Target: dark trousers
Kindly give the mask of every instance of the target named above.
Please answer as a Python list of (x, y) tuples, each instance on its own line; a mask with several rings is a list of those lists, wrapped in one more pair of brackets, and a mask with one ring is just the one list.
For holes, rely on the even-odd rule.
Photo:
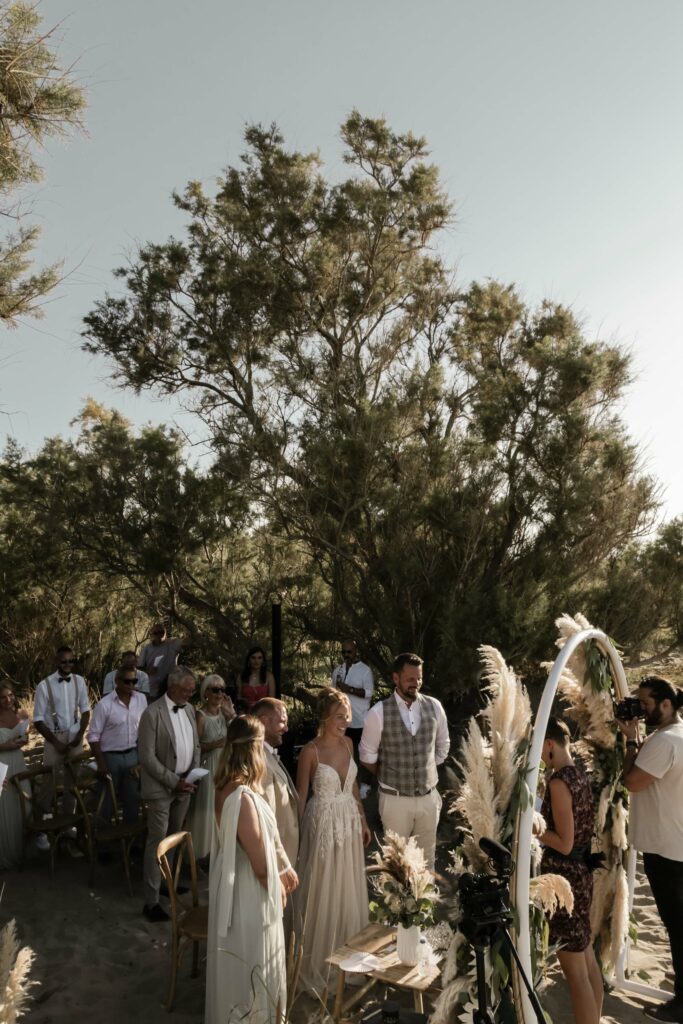
[(683, 861), (675, 861), (652, 853), (643, 853), (644, 867), (660, 917), (667, 931), (669, 937), (675, 981), (674, 989), (677, 1000), (683, 1000)]
[[(139, 815), (140, 799), (140, 782), (131, 772), (138, 764), (138, 756), (136, 747), (126, 752), (103, 752), (108, 771), (112, 778), (115, 793), (121, 807), (123, 822), (128, 823), (136, 821)], [(107, 792), (103, 801), (102, 818), (108, 823), (111, 819), (113, 809)]]

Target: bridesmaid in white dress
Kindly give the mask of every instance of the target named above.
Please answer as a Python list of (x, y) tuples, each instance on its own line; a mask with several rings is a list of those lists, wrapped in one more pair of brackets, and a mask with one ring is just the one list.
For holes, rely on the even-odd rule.
[(0, 869), (14, 868), (20, 863), (23, 840), (23, 824), (19, 795), (9, 781), (11, 777), (26, 769), (22, 749), (28, 740), (17, 735), (16, 728), (22, 719), (17, 712), (15, 695), (12, 687), (7, 684), (0, 684), (0, 759), (8, 768), (4, 787), (0, 791)]
[(221, 675), (211, 674), (205, 677), (200, 686), (201, 706), (198, 710), (196, 721), (202, 754), (201, 767), (208, 769), (209, 774), (202, 778), (193, 797), (185, 827), (191, 832), (195, 855), (198, 860), (205, 859), (210, 854), (215, 823), (215, 787), (214, 780), (226, 739), (228, 723), (236, 716), (230, 697), (226, 693), (225, 683)]
[[(317, 737), (302, 749), (298, 762), (297, 787), (302, 824), (298, 868), (300, 887), (294, 896), (295, 928), (301, 939), (303, 954), (300, 977), (303, 989), (322, 997), (328, 986), (329, 965), (324, 962), (329, 954), (368, 924), (368, 900), (364, 850), (371, 838), (359, 793), (352, 744), (345, 732), (351, 719), (351, 710), (348, 698), (337, 690), (325, 689), (318, 700), (319, 729)], [(310, 787), (314, 791), (311, 800), (307, 802)]]
[(263, 748), (264, 729), (260, 721), (252, 716), (240, 716), (231, 722), (216, 779), (216, 813), (218, 828), (214, 835), (209, 878), (209, 906), (205, 1024), (279, 1024), (286, 1006), (286, 963), (282, 918), (286, 892), (279, 874), (276, 854), (277, 828), (273, 813), (259, 791), (265, 768)]

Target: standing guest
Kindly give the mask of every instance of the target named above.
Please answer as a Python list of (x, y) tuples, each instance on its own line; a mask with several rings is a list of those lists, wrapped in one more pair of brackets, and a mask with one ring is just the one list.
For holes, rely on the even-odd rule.
[[(63, 768), (66, 763), (81, 753), (83, 749), (83, 737), (90, 719), (90, 706), (84, 678), (72, 672), (75, 662), (74, 653), (70, 647), (62, 646), (56, 651), (57, 671), (39, 682), (36, 688), (33, 721), (35, 727), (45, 740), (43, 762), (44, 766), (57, 766), (58, 777), (63, 778)], [(66, 784), (62, 803), (65, 815), (72, 813), (75, 806), (75, 798)], [(49, 784), (42, 795), (46, 805), (52, 802), (52, 789)]]
[(265, 697), (253, 707), (253, 713), (262, 723), (264, 728), (265, 772), (263, 783), (263, 794), (275, 816), (284, 853), (280, 863), (280, 871), (287, 874), (286, 884), (289, 892), (297, 878), (292, 868), (296, 864), (299, 847), (299, 819), (297, 790), (285, 766), (280, 759), (278, 751), (288, 727), (287, 711), (284, 703), (274, 698)]
[(349, 697), (352, 714), (352, 720), (346, 734), (353, 740), (354, 756), (358, 761), (358, 750), (366, 717), (370, 707), (370, 703), (374, 690), (373, 676), (369, 667), (359, 659), (357, 645), (354, 639), (348, 638), (342, 641), (342, 650), (343, 662), (335, 668), (332, 674), (332, 687), (338, 689)]
[(14, 788), (8, 784), (11, 777), (24, 771), (26, 767), (22, 750), (27, 741), (27, 737), (18, 733), (18, 728), (26, 716), (22, 716), (18, 713), (16, 699), (13, 687), (6, 683), (0, 683), (0, 762), (8, 767), (4, 787), (0, 786), (0, 869), (9, 869), (17, 866), (21, 860), (23, 841), (23, 820), (20, 803), (21, 798)]
[[(133, 822), (138, 818), (140, 801), (138, 780), (133, 773), (138, 764), (137, 742), (140, 719), (147, 706), (146, 696), (136, 690), (137, 677), (134, 667), (118, 669), (115, 690), (100, 700), (95, 706), (88, 735), (89, 744), (95, 756), (99, 776), (111, 775), (115, 791), (122, 808), (123, 821), (127, 823)], [(104, 821), (109, 823), (113, 810), (107, 790), (100, 815)]]
[[(125, 670), (133, 670), (136, 674), (136, 681), (135, 690), (146, 695), (149, 699), (150, 691), (149, 676), (144, 672), (137, 668), (137, 654), (133, 651), (126, 651), (122, 654), (119, 668)], [(114, 691), (118, 669), (109, 672), (105, 675), (102, 688), (102, 697)]]
[(205, 1024), (230, 1024), (241, 1021), (257, 1024), (279, 1024), (286, 1006), (286, 964), (282, 916), (287, 892), (278, 871), (276, 848), (277, 827), (274, 815), (260, 793), (265, 769), (263, 754), (264, 731), (261, 722), (252, 716), (239, 716), (231, 722), (216, 779), (216, 816), (218, 827), (214, 837), (210, 867)]
[(229, 722), (235, 717), (234, 707), (226, 692), (225, 682), (219, 674), (208, 674), (200, 685), (201, 706), (197, 715), (197, 729), (201, 750), (201, 767), (208, 769), (208, 774), (199, 781), (195, 795), (192, 799), (186, 827), (191, 831), (195, 856), (199, 859), (204, 859), (210, 854), (215, 823), (215, 787), (214, 780), (224, 746)]
[(237, 696), (239, 701), (249, 713), (258, 701), (266, 697), (274, 698), (276, 694), (274, 677), (268, 669), (264, 650), (259, 645), (250, 649), (247, 655), (244, 667), (237, 680)]
[(392, 677), (395, 688), (394, 695), (374, 705), (367, 715), (360, 745), (361, 764), (379, 779), (379, 810), (384, 829), (393, 831), (407, 839), (413, 836), (424, 852), (428, 865), (433, 871), (434, 865), (437, 828), (442, 801), (437, 789), (438, 776), (437, 767), (445, 760), (450, 748), (448, 725), (443, 706), (435, 698), (421, 694), (423, 662), (417, 654), (403, 653), (396, 658), (392, 667)]
[(168, 637), (163, 623), (155, 623), (150, 630), (150, 642), (142, 648), (139, 658), (139, 667), (148, 674), (150, 699), (154, 700), (163, 695), (165, 691), (168, 677), (172, 669), (176, 666), (179, 653), (189, 642), (187, 637), (179, 638)]
[(632, 846), (643, 853), (643, 864), (660, 917), (668, 933), (674, 974), (674, 999), (662, 1005), (645, 1009), (645, 1013), (656, 1020), (668, 1022), (683, 1022), (683, 724), (679, 710), (683, 705), (683, 691), (663, 677), (651, 676), (641, 680), (638, 693), (645, 722), (654, 732), (641, 741), (638, 719), (618, 723), (626, 738), (626, 755), (624, 765), (624, 782), (631, 795), (629, 839)]
[[(298, 763), (297, 784), (301, 822), (301, 842), (299, 860), (300, 889), (294, 895), (295, 928), (299, 931), (303, 952), (300, 977), (303, 988), (321, 998), (327, 988), (330, 968), (326, 961), (332, 952), (367, 925), (369, 913), (364, 851), (371, 838), (357, 786), (357, 768), (350, 739), (345, 734), (352, 715), (348, 697), (333, 688), (322, 691), (318, 701), (318, 736), (302, 748)], [(307, 804), (310, 788), (314, 794)]]
[(548, 722), (541, 756), (549, 774), (541, 810), (548, 829), (538, 837), (544, 847), (540, 872), (562, 875), (569, 883), (575, 900), (571, 916), (565, 909), (558, 909), (549, 920), (549, 942), (561, 944), (557, 956), (568, 984), (575, 1024), (599, 1024), (603, 998), (603, 980), (592, 946), (590, 915), (593, 888), (591, 871), (586, 859), (590, 853), (595, 814), (590, 782), (587, 776), (573, 761), (570, 749), (570, 733), (564, 722), (551, 717)]
[(144, 881), (145, 903), (142, 914), (151, 922), (168, 921), (168, 915), (159, 904), (161, 877), (156, 855), (157, 844), (168, 835), (181, 830), (187, 814), (191, 795), (196, 788), (185, 779), (191, 769), (199, 765), (200, 749), (194, 710), (189, 701), (195, 691), (195, 676), (186, 666), (177, 666), (169, 673), (167, 693), (146, 708), (140, 719), (138, 734), (138, 750), (141, 769), (141, 795), (147, 806), (147, 837), (144, 856)]

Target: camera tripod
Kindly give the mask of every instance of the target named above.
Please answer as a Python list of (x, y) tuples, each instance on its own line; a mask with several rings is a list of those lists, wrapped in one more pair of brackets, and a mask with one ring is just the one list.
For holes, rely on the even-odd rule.
[(546, 1024), (546, 1018), (540, 1002), (524, 969), (507, 927), (512, 915), (501, 913), (499, 920), (481, 924), (474, 921), (463, 921), (459, 927), (472, 946), (475, 952), (477, 987), (477, 1008), (473, 1014), (474, 1024), (495, 1024), (493, 1016), (489, 1008), (485, 975), (485, 952), (492, 944), (495, 935), (500, 934), (514, 959), (539, 1024)]

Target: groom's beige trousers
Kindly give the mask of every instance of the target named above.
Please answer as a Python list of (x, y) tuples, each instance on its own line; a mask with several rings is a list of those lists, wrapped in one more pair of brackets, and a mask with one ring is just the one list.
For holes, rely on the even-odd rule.
[(393, 831), (406, 838), (415, 837), (417, 843), (424, 852), (429, 868), (433, 870), (435, 858), (436, 834), (442, 802), (442, 798), (435, 787), (429, 794), (421, 796), (402, 796), (386, 792), (379, 788), (379, 810), (384, 829)]

